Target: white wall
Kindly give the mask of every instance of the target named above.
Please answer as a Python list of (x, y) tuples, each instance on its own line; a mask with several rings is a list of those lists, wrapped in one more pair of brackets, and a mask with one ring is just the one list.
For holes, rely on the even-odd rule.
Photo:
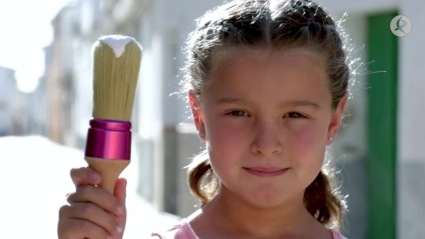
[(316, 0), (316, 2), (320, 4), (324, 7), (325, 11), (328, 10), (328, 13), (333, 14), (331, 15), (341, 14), (345, 12), (354, 13), (370, 13), (391, 10), (397, 8), (401, 0), (372, 0), (374, 1), (366, 0), (355, 0), (357, 1), (349, 0)]
[(398, 213), (399, 217), (398, 238), (425, 238), (425, 187), (423, 183), (425, 178), (425, 153), (424, 149), (425, 143), (425, 98), (424, 94), (425, 90), (424, 58), (425, 54), (425, 15), (422, 13), (425, 8), (425, 1), (421, 0), (404, 0), (400, 2), (400, 14), (407, 16), (411, 21), (412, 25), (412, 29), (408, 36), (399, 38), (399, 75), (398, 136)]
[(139, 103), (139, 132), (136, 133), (140, 139), (142, 144), (150, 147), (144, 147), (146, 151), (141, 157), (143, 168), (141, 168), (141, 176), (144, 183), (145, 191), (152, 192), (153, 202), (158, 210), (162, 210), (164, 197), (164, 174), (163, 143), (161, 133), (163, 124), (162, 115), (162, 104), (163, 100), (162, 93), (162, 89), (164, 82), (164, 76), (166, 69), (164, 69), (164, 48), (163, 29), (165, 24), (164, 20), (163, 1), (159, 0), (148, 4), (141, 19), (140, 38), (140, 43), (143, 48), (142, 60), (137, 92)]
[(421, 0), (403, 0), (400, 6), (400, 14), (407, 16), (412, 21), (412, 29), (408, 36), (399, 38), (399, 54), (400, 58), (399, 67), (399, 130), (399, 158), (403, 161), (412, 161), (425, 163), (425, 152), (423, 148), (425, 144), (425, 124), (423, 119), (425, 119), (425, 99), (424, 95), (425, 89), (425, 76), (424, 72), (425, 62), (424, 55), (425, 57), (425, 16), (423, 12), (425, 5), (425, 1)]

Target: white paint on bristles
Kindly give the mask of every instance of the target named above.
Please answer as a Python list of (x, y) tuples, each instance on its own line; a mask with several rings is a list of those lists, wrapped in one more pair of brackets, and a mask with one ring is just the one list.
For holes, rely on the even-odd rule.
[(113, 51), (115, 56), (118, 58), (124, 53), (126, 45), (131, 41), (135, 39), (134, 38), (126, 36), (120, 35), (108, 35), (100, 38), (97, 40), (108, 45)]

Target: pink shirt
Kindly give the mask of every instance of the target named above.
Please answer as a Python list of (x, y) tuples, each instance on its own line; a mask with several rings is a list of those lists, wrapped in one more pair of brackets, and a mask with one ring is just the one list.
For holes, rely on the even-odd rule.
[[(190, 225), (187, 221), (183, 219), (180, 223), (169, 230), (167, 232), (159, 234), (160, 233), (152, 233), (151, 237), (155, 238), (166, 239), (199, 239), (194, 232)], [(347, 238), (341, 236), (336, 230), (330, 229), (331, 232), (333, 236), (333, 239), (345, 239)]]

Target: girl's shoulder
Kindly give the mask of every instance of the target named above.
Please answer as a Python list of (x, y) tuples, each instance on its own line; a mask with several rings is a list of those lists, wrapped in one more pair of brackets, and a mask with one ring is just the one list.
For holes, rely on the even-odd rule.
[(164, 232), (160, 233), (152, 233), (151, 238), (162, 239), (199, 239), (196, 235), (186, 219), (182, 219), (179, 223), (170, 229)]
[(340, 233), (333, 229), (328, 229), (331, 231), (333, 238), (334, 239), (347, 239), (347, 238), (342, 236)]

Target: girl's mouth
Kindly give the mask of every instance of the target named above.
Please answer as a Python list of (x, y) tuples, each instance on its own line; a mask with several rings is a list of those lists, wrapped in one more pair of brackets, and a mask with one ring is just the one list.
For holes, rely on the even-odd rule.
[(273, 177), (282, 175), (290, 169), (291, 168), (271, 168), (257, 167), (253, 167), (249, 168), (243, 167), (244, 170), (253, 175), (260, 177)]

